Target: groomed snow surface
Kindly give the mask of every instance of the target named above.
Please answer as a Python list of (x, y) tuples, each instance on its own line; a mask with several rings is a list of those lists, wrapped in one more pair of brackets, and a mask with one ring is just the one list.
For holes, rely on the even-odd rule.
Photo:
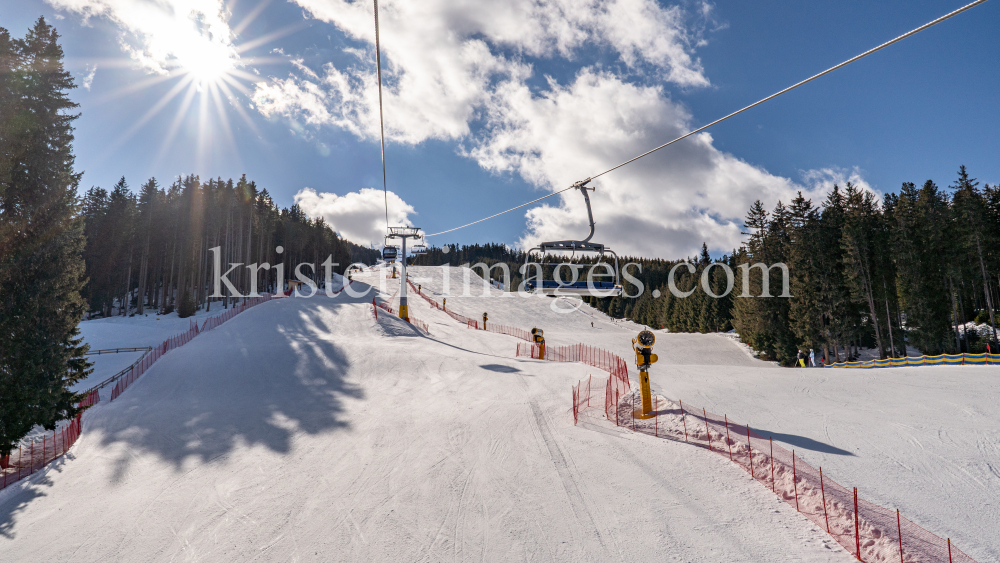
[[(279, 299), (256, 306), (162, 358), (114, 403), (102, 402), (84, 416), (84, 434), (69, 454), (40, 473), (0, 492), (0, 561), (853, 561), (835, 541), (725, 458), (686, 444), (633, 433), (590, 414), (573, 427), (569, 387), (582, 377), (607, 375), (585, 365), (514, 358), (515, 338), (466, 328), (411, 294), (411, 312), (430, 326), (430, 338), (381, 311), (376, 322), (370, 299), (392, 296), (399, 283), (369, 272), (355, 276), (354, 291), (375, 287), (368, 295)], [(981, 562), (1000, 560), (1000, 367), (945, 366), (865, 370), (784, 369), (753, 359), (733, 341), (721, 336), (658, 333), (652, 380), (656, 393), (725, 414), (784, 444), (842, 484), (944, 536)], [(468, 316), (524, 328), (542, 327), (550, 344), (590, 343), (628, 358), (631, 338), (643, 327), (610, 319), (569, 299), (482, 295), (481, 281), (463, 298), (461, 269), (450, 269), (448, 306)], [(151, 345), (187, 326), (154, 337), (157, 322), (144, 319), (84, 322), (83, 333), (93, 348)], [(441, 301), (444, 269), (412, 267), (411, 279)]]

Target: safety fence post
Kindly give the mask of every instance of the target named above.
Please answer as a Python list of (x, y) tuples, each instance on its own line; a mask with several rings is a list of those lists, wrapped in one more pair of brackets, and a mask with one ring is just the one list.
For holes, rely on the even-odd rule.
[(856, 556), (859, 561), (861, 561), (860, 548), (859, 530), (858, 511), (858, 500), (857, 489), (855, 486), (854, 491), (854, 518), (855, 524), (856, 546)]
[(724, 417), (726, 426), (727, 438), (727, 443), (729, 451), (729, 456), (731, 461), (733, 461), (732, 448), (732, 442), (730, 438), (728, 418), (726, 414)]
[(635, 431), (635, 395), (633, 392), (632, 395), (631, 415), (632, 421), (632, 430)]
[(748, 455), (750, 467), (750, 472), (752, 479), (754, 476), (753, 464), (752, 457), (752, 449), (750, 431), (748, 423), (746, 427), (747, 428), (748, 448)]
[(686, 420), (685, 413), (682, 400), (680, 403), (682, 414), (682, 420), (684, 431), (685, 438), (685, 442), (688, 442), (688, 437), (686, 427)]
[(900, 559), (901, 563), (904, 563), (903, 556), (903, 550), (901, 529), (900, 514), (899, 510), (897, 508), (897, 527), (899, 542), (899, 547)]
[[(615, 426), (622, 426), (618, 420), (618, 390), (613, 388), (612, 393), (614, 393), (615, 417)], [(608, 379), (608, 385), (611, 385), (611, 381), (612, 380)]]
[(826, 521), (826, 528), (829, 535), (830, 532), (829, 521), (828, 519), (826, 502), (825, 501), (825, 488), (823, 474), (820, 466), (821, 488), (822, 500), (823, 504), (825, 523)]
[(950, 538), (947, 539), (948, 551), (949, 559), (949, 563), (952, 563), (952, 554)]
[(773, 460), (774, 462), (773, 449), (773, 437), (769, 437), (770, 447), (770, 463), (771, 467), (772, 489), (772, 493), (776, 492), (775, 484), (774, 471), (774, 465)]
[(797, 480), (796, 459), (795, 452), (793, 448), (792, 452), (793, 464), (793, 488), (795, 497), (796, 505), (796, 510), (799, 511), (799, 503), (797, 493)]
[(707, 438), (709, 450), (712, 451), (711, 439), (710, 434), (709, 428), (707, 420), (707, 414), (704, 408), (703, 409), (703, 416), (705, 421)]
[(576, 425), (578, 420), (578, 386), (572, 388), (572, 401), (573, 409), (574, 425)]

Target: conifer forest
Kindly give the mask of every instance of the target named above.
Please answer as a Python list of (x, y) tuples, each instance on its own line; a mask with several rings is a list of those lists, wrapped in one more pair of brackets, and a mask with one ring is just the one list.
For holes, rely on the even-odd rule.
[[(612, 298), (586, 298), (591, 305), (614, 317), (679, 332), (715, 332), (735, 329), (742, 341), (765, 357), (790, 366), (800, 349), (821, 351), (827, 363), (856, 357), (859, 348), (875, 348), (878, 358), (899, 357), (918, 350), (926, 354), (984, 351), (991, 340), (996, 351), (998, 304), (1000, 297), (1000, 186), (980, 183), (961, 165), (955, 179), (944, 189), (929, 179), (918, 188), (914, 183), (904, 182), (899, 192), (879, 196), (850, 184), (835, 187), (823, 202), (812, 202), (800, 196), (769, 211), (758, 200), (747, 213), (744, 245), (714, 260), (704, 245), (700, 255), (681, 260), (640, 257), (621, 257), (624, 271), (642, 283), (644, 292), (623, 276), (626, 295)], [(519, 272), (525, 253), (497, 244), (433, 248), (415, 260), (417, 264), (507, 263), (514, 288), (522, 281)], [(740, 264), (786, 264), (791, 298), (781, 298), (782, 270), (769, 269), (769, 298), (762, 296), (762, 270), (749, 268), (749, 293), (743, 293)], [(728, 293), (725, 270), (711, 265), (725, 263), (734, 273), (734, 285)], [(704, 291), (702, 277), (708, 267), (707, 282), (713, 297)], [(966, 324), (989, 325), (987, 330), (966, 329)], [(670, 270), (674, 270), (674, 291), (668, 286)], [(629, 261), (637, 265), (624, 270)]]
[[(219, 247), (222, 265), (244, 264), (227, 276), (242, 296), (256, 288), (258, 292), (276, 291), (274, 264), (283, 263), (288, 274), (300, 263), (316, 264), (315, 270), (302, 270), (316, 282), (323, 280), (321, 263), (331, 256), (339, 274), (352, 262), (373, 263), (379, 252), (341, 239), (322, 218), (310, 219), (296, 206), (279, 210), (267, 192), (242, 176), (238, 181), (218, 179), (201, 180), (195, 174), (176, 178), (169, 186), (161, 186), (155, 178), (148, 179), (134, 194), (123, 177), (109, 190), (93, 186), (84, 194), (81, 208), (87, 242), (84, 253), (89, 279), (83, 293), (89, 304), (91, 314), (105, 316), (177, 311), (183, 318), (201, 307), (228, 306), (233, 297), (223, 285), (224, 297), (213, 297), (212, 248)], [(245, 265), (268, 263), (270, 270), (258, 269), (254, 281)]]

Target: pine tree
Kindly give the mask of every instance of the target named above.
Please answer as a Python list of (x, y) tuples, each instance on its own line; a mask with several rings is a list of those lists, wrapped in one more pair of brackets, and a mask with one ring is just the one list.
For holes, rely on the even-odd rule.
[(842, 243), (844, 252), (847, 278), (855, 301), (861, 308), (866, 310), (866, 323), (858, 337), (873, 335), (881, 358), (886, 358), (886, 350), (882, 335), (883, 331), (880, 325), (879, 298), (882, 292), (882, 285), (876, 282), (882, 278), (883, 264), (880, 248), (884, 246), (882, 220), (879, 208), (872, 193), (861, 190), (848, 183), (845, 190), (846, 211)]
[(897, 275), (900, 306), (906, 313), (906, 331), (909, 342), (926, 354), (936, 354), (952, 349), (953, 340), (949, 320), (951, 316), (950, 291), (946, 265), (949, 260), (948, 236), (950, 213), (946, 194), (942, 193), (933, 181), (929, 180), (919, 190), (911, 183), (903, 183), (895, 209), (893, 236), (895, 249), (894, 256)]
[(68, 388), (90, 372), (77, 326), (86, 307), (80, 293), (84, 281), (83, 234), (76, 189), (80, 176), (73, 171), (72, 122), (78, 116), (66, 113), (77, 106), (67, 98), (66, 91), (75, 87), (69, 73), (63, 70), (63, 54), (56, 31), (41, 17), (23, 40), (9, 41), (6, 30), (0, 32), (0, 63), (14, 72), (3, 79), (3, 118), (0, 154), (4, 154), (0, 176), (0, 224), (4, 225), (0, 247), (0, 384), (0, 457), (7, 455), (18, 441), (37, 424), (53, 430), (58, 421), (76, 415), (81, 397)]
[(978, 182), (969, 176), (966, 168), (963, 164), (959, 170), (959, 179), (951, 186), (955, 190), (952, 207), (955, 218), (955, 224), (960, 250), (966, 257), (958, 263), (972, 266), (970, 280), (978, 277), (983, 291), (984, 303), (992, 329), (992, 340), (997, 340), (995, 310), (990, 288), (991, 284), (987, 264), (988, 251), (996, 242), (987, 226), (987, 202), (978, 187)]

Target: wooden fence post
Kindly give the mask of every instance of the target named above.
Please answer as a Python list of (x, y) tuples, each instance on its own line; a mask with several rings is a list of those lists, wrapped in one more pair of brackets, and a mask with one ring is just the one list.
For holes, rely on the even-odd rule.
[(900, 513), (897, 508), (897, 528), (899, 541), (899, 545), (900, 559), (901, 563), (904, 563), (903, 558), (903, 551), (901, 530)]
[(711, 439), (710, 434), (709, 428), (707, 420), (707, 413), (705, 409), (703, 407), (703, 416), (705, 421), (707, 438), (709, 450), (712, 451)]
[(793, 488), (795, 497), (796, 505), (796, 510), (799, 511), (799, 505), (797, 493), (797, 480), (796, 459), (795, 452), (793, 448), (792, 452), (793, 456)]
[[(855, 524), (856, 546), (856, 554), (857, 560), (862, 561), (860, 553), (859, 525), (858, 512), (858, 506), (857, 489), (855, 486), (854, 491), (854, 505), (855, 519), (854, 517)], [(949, 547), (950, 550), (950, 544)]]
[(686, 427), (686, 420), (685, 413), (682, 401), (681, 399), (680, 403), (682, 414), (682, 420), (684, 431), (685, 438), (685, 442), (688, 442), (688, 437)]
[(825, 500), (825, 488), (823, 475), (821, 466), (820, 468), (821, 484), (821, 490), (824, 512), (824, 516), (826, 524), (827, 532), (830, 533), (829, 520), (828, 522), (827, 508)]
[(727, 444), (729, 452), (730, 460), (733, 461), (732, 448), (732, 442), (730, 436), (728, 419), (727, 415), (724, 415), (725, 425), (726, 423), (727, 440)]
[(775, 484), (774, 471), (774, 466), (773, 459), (774, 461), (773, 450), (773, 437), (769, 437), (770, 447), (770, 460), (772, 483), (772, 493), (776, 492)]

